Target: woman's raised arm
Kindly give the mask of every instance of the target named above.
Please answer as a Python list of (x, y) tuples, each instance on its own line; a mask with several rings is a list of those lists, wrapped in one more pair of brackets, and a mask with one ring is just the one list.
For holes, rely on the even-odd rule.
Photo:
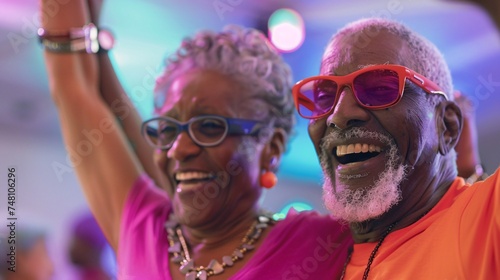
[[(117, 249), (121, 215), (126, 197), (134, 182), (143, 171), (140, 162), (129, 145), (125, 135), (117, 121), (115, 116), (103, 99), (100, 92), (100, 78), (98, 55), (79, 52), (60, 53), (46, 50), (44, 54), (49, 81), (51, 95), (58, 109), (60, 122), (65, 145), (70, 157), (74, 160), (74, 167), (88, 202), (94, 214), (104, 233), (113, 247)], [(41, 0), (42, 27), (45, 31), (46, 38), (50, 38), (50, 33), (67, 33), (72, 28), (81, 28), (90, 21), (88, 6), (86, 0), (71, 0), (64, 4), (59, 5), (57, 13), (48, 13), (56, 1)], [(59, 42), (70, 40), (58, 37)]]
[[(102, 52), (97, 55), (98, 59), (99, 77), (99, 87), (100, 93), (106, 103), (118, 120), (127, 138), (130, 145), (140, 161), (142, 166), (147, 174), (155, 181), (158, 186), (162, 186), (160, 171), (154, 163), (153, 158), (154, 149), (148, 145), (141, 133), (141, 129), (142, 119), (129, 98), (121, 84), (117, 76), (114, 68), (111, 62), (108, 52)], [(87, 0), (89, 8), (91, 22), (100, 27), (100, 17), (104, 0)]]

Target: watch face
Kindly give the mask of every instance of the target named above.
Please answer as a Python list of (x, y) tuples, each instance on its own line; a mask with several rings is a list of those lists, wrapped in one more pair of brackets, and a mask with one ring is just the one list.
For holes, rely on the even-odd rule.
[(98, 35), (98, 39), (100, 47), (101, 48), (105, 50), (109, 50), (113, 47), (114, 43), (114, 37), (112, 33), (110, 31), (106, 30), (100, 30)]

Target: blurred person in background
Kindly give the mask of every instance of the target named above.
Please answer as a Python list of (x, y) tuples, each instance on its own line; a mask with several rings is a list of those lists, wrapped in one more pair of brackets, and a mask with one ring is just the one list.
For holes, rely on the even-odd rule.
[(83, 214), (79, 215), (73, 225), (68, 250), (69, 259), (73, 265), (77, 270), (78, 276), (74, 279), (79, 280), (107, 280), (112, 279), (106, 266), (107, 263), (105, 258), (110, 257), (104, 253), (109, 246), (109, 245), (105, 237), (92, 214), (88, 211)]
[[(14, 235), (9, 231), (2, 230), (0, 234), (0, 280), (49, 280), (53, 278), (54, 272), (54, 265), (48, 251), (47, 246), (46, 234), (43, 230), (30, 226), (18, 226), (17, 224)], [(11, 246), (15, 246), (15, 263), (12, 263), (12, 253)], [(15, 235), (15, 239), (8, 237)], [(15, 271), (13, 271), (13, 265), (15, 265)]]

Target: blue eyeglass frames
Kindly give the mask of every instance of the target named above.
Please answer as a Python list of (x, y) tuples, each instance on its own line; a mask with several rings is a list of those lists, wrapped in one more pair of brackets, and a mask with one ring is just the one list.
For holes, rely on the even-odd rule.
[(229, 118), (216, 115), (204, 115), (191, 118), (188, 122), (179, 122), (178, 120), (168, 117), (157, 117), (144, 121), (142, 125), (142, 134), (150, 145), (155, 148), (162, 149), (170, 149), (180, 133), (186, 131), (193, 141), (197, 144), (204, 147), (209, 147), (218, 145), (225, 139), (227, 135), (250, 135), (255, 136), (264, 125), (261, 121), (243, 119)]

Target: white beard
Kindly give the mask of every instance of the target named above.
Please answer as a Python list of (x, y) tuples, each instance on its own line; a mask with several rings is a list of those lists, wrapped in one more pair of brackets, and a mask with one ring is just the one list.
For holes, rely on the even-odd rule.
[[(401, 200), (401, 195), (400, 184), (406, 176), (406, 166), (398, 163), (398, 153), (396, 144), (388, 136), (375, 132), (371, 132), (358, 128), (354, 128), (344, 136), (337, 132), (333, 132), (326, 136), (321, 147), (321, 153), (320, 160), (324, 175), (323, 194), (323, 200), (326, 207), (334, 217), (350, 222), (360, 222), (379, 217), (395, 205)], [(332, 154), (325, 148), (330, 146), (328, 143), (334, 139), (358, 137), (377, 139), (391, 147), (387, 153), (388, 158), (385, 168), (373, 185), (354, 190), (349, 189), (346, 185), (341, 191), (336, 192), (331, 180), (335, 177), (331, 160)]]

